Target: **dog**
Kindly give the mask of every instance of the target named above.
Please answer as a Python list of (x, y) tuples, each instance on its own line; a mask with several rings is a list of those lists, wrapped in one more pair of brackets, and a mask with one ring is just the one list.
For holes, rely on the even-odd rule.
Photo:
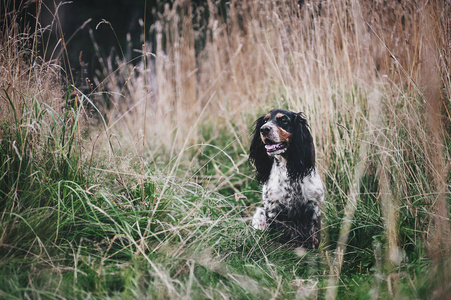
[(324, 190), (322, 181), (315, 165), (315, 149), (312, 136), (304, 114), (280, 109), (275, 109), (256, 120), (249, 155), (249, 161), (255, 168), (256, 177), (258, 182), (263, 184), (262, 195), (262, 206), (257, 208), (252, 220), (252, 226), (257, 229), (262, 230), (268, 229), (272, 232), (278, 234), (283, 242), (293, 242), (299, 246), (316, 249), (320, 244), (321, 212), (320, 207), (324, 199)]

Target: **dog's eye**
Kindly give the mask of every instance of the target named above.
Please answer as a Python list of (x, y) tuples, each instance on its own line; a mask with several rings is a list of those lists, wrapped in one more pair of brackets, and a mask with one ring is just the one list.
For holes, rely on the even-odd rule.
[(285, 116), (280, 117), (279, 121), (283, 124), (285, 124), (289, 122), (289, 121), (288, 117), (284, 115)]

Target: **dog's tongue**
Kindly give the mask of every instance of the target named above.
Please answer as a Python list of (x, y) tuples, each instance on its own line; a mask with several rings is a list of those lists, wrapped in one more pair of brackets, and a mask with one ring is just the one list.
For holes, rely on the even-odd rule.
[(280, 143), (278, 144), (266, 144), (265, 147), (267, 151), (273, 151), (279, 148), (281, 144)]

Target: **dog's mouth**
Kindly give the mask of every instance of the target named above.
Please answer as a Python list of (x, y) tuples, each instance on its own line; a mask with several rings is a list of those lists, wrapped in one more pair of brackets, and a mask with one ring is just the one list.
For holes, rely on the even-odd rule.
[(271, 144), (265, 144), (266, 151), (269, 153), (273, 153), (281, 150), (285, 150), (287, 146), (287, 144), (285, 143), (275, 143)]

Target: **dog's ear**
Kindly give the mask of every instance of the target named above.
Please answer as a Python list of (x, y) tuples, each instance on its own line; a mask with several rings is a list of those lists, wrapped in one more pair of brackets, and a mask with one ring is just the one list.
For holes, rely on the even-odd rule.
[(258, 182), (262, 183), (266, 182), (269, 177), (272, 166), (273, 158), (268, 156), (263, 142), (260, 135), (260, 129), (264, 123), (264, 115), (258, 119), (254, 122), (255, 128), (253, 134), (253, 138), (251, 142), (249, 157), (249, 161), (255, 168), (257, 180)]
[(315, 168), (315, 150), (312, 136), (309, 130), (309, 127), (303, 113), (299, 113), (295, 115), (293, 133), (290, 141), (290, 145), (288, 150), (287, 165), (288, 172), (291, 178), (302, 178), (309, 174)]

